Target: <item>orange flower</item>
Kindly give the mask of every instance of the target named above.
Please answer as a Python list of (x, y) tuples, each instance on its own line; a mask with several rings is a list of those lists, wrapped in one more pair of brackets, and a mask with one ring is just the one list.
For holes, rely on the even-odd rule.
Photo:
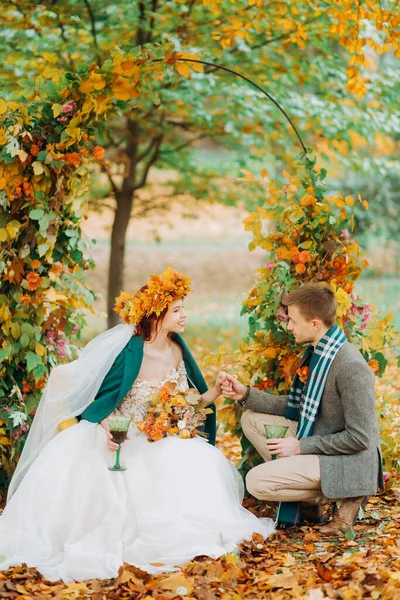
[(105, 156), (105, 149), (100, 146), (96, 146), (93, 151), (93, 155), (96, 161), (100, 162), (104, 160)]
[(28, 393), (30, 392), (32, 388), (31, 387), (26, 380), (22, 380), (22, 388), (21, 388), (23, 393)]
[(303, 274), (306, 270), (306, 268), (304, 264), (302, 263), (300, 263), (296, 265), (295, 270), (297, 274)]
[(37, 390), (42, 390), (45, 386), (45, 378), (43, 377), (41, 378), (35, 382), (35, 386)]
[(32, 303), (33, 298), (29, 295), (28, 294), (24, 295), (21, 295), (20, 297), (20, 301), (21, 303), (25, 303), (29, 304)]
[(353, 291), (354, 283), (353, 281), (347, 281), (343, 283), (343, 288), (345, 292), (349, 294)]
[(64, 159), (68, 164), (70, 166), (78, 166), (81, 164), (82, 160), (79, 154), (75, 152), (71, 153), (67, 153), (64, 155)]
[(39, 149), (37, 145), (36, 144), (32, 144), (30, 151), (30, 152), (32, 156), (37, 156), (39, 152)]
[(368, 362), (368, 364), (369, 366), (373, 372), (374, 373), (376, 373), (379, 369), (379, 362), (375, 359), (373, 359)]
[(299, 262), (300, 257), (300, 253), (299, 249), (295, 246), (296, 247), (291, 248), (289, 253), (289, 257), (291, 261), (295, 263)]
[(60, 276), (63, 271), (63, 267), (61, 264), (57, 263), (55, 263), (51, 268), (49, 272), (53, 274), (58, 277)]
[(300, 253), (299, 258), (299, 262), (301, 263), (305, 263), (311, 260), (311, 255), (309, 251), (305, 250), (301, 252)]
[(288, 258), (289, 254), (289, 252), (287, 248), (283, 247), (279, 247), (276, 251), (276, 256), (277, 260), (285, 260)]
[(28, 290), (31, 291), (36, 291), (38, 288), (40, 284), (41, 278), (39, 274), (33, 272), (29, 272), (27, 276), (28, 284)]
[(41, 265), (40, 261), (36, 259), (34, 259), (31, 263), (31, 268), (35, 270), (39, 268)]
[(159, 395), (160, 399), (161, 402), (165, 402), (169, 397), (170, 396), (170, 392), (167, 386), (163, 385), (159, 391)]
[(309, 373), (309, 367), (307, 366), (302, 366), (304, 367), (299, 367), (296, 372), (299, 377), (301, 382), (304, 384), (306, 384)]
[(30, 183), (26, 182), (23, 182), (23, 190), (26, 197), (28, 197), (32, 195), (32, 191)]

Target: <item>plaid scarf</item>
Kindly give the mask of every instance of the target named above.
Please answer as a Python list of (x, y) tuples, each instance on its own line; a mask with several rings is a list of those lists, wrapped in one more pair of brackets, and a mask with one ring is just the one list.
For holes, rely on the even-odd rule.
[[(289, 394), (285, 417), (292, 420), (298, 420), (297, 437), (299, 439), (312, 435), (316, 417), (330, 368), (337, 353), (346, 340), (345, 333), (336, 324), (328, 330), (315, 347), (309, 346), (303, 356), (300, 366), (309, 366), (309, 374), (305, 385), (297, 373), (294, 379)], [(277, 527), (284, 528), (299, 525), (301, 502), (280, 502), (277, 517)]]
[(346, 340), (345, 334), (337, 325), (333, 325), (320, 340), (314, 349), (311, 345), (306, 350), (300, 366), (309, 365), (309, 375), (305, 385), (300, 379), (299, 375), (296, 374), (289, 393), (287, 407), (285, 417), (292, 420), (298, 420), (297, 437), (299, 439), (312, 435), (314, 424), (330, 368), (337, 353)]

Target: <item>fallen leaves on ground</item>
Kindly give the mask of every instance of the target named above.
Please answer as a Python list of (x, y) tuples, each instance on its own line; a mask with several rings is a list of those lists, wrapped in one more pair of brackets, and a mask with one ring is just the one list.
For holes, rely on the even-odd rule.
[[(0, 598), (26, 600), (33, 598), (44, 600), (56, 599), (65, 600), (91, 599), (96, 600), (176, 600), (188, 598), (203, 600), (290, 600), (294, 599), (315, 600), (400, 600), (400, 487), (395, 487), (381, 495), (370, 498), (364, 519), (355, 525), (356, 541), (346, 541), (326, 537), (318, 533), (318, 526), (305, 526), (290, 530), (279, 530), (265, 541), (260, 534), (254, 534), (253, 539), (242, 544), (237, 554), (230, 554), (217, 560), (199, 557), (176, 572), (153, 576), (127, 564), (122, 567), (116, 579), (68, 583), (46, 581), (36, 569), (22, 566), (0, 572)], [(219, 446), (234, 462), (240, 452), (237, 440), (222, 433), (219, 439)], [(244, 505), (258, 516), (266, 516), (269, 508), (251, 498), (247, 498)]]

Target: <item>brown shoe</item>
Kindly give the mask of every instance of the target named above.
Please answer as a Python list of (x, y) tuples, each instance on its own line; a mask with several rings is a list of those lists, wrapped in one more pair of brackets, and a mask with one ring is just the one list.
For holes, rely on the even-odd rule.
[(344, 535), (353, 525), (357, 516), (359, 508), (364, 500), (364, 496), (359, 496), (361, 497), (348, 498), (340, 500), (340, 505), (337, 509), (332, 520), (326, 525), (320, 528), (320, 532), (326, 535), (334, 534), (344, 538)]

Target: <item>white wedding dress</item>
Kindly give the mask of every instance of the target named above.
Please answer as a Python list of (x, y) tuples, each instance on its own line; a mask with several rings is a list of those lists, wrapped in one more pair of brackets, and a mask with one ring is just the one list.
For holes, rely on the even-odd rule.
[[(47, 444), (34, 462), (0, 517), (0, 569), (23, 563), (36, 567), (47, 579), (68, 581), (116, 577), (120, 566), (125, 562), (152, 573), (172, 570), (199, 555), (215, 558), (233, 551), (241, 540), (251, 538), (253, 531), (266, 537), (275, 529), (271, 519), (259, 519), (242, 507), (243, 482), (233, 464), (217, 449), (200, 438), (184, 439), (174, 436), (150, 443), (134, 424), (145, 416), (147, 399), (156, 389), (146, 381), (138, 379), (115, 413), (131, 415), (130, 439), (122, 445), (121, 462), (128, 470), (121, 472), (111, 472), (107, 467), (113, 464), (115, 454), (107, 450), (105, 431), (101, 425), (83, 420), (60, 433)], [(173, 380), (183, 390), (188, 388), (183, 360), (177, 369), (172, 370), (160, 385)]]

